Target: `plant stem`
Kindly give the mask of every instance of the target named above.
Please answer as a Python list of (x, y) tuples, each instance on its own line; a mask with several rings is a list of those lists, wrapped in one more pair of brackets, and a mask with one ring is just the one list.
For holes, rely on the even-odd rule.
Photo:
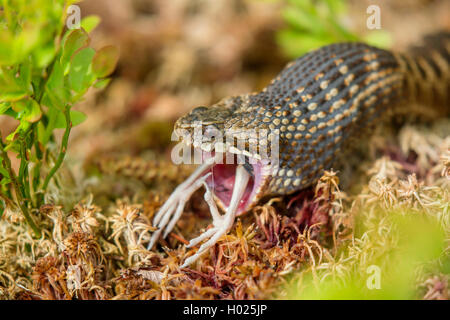
[(0, 219), (1, 219), (4, 213), (6, 208), (5, 207), (4, 202), (1, 198), (0, 200)]
[(25, 219), (34, 232), (37, 237), (41, 237), (41, 232), (37, 225), (34, 222), (32, 218), (29, 213), (28, 208), (24, 202), (17, 178), (12, 168), (11, 163), (6, 151), (4, 149), (5, 147), (0, 134), (0, 155), (2, 159), (3, 164), (7, 170), (10, 176), (15, 193), (18, 204), (23, 214)]
[(43, 155), (40, 149), (40, 147), (38, 137), (37, 126), (34, 126), (33, 131), (34, 129), (34, 144), (35, 152), (37, 160), (33, 169), (32, 177), (32, 181), (31, 185), (34, 193), (34, 196), (32, 200), (35, 200), (35, 207), (40, 207), (43, 199), (42, 193), (38, 192), (37, 193), (40, 182), (40, 171), (42, 164), (42, 159)]
[(70, 107), (66, 106), (65, 111), (64, 109), (64, 114), (66, 122), (66, 128), (62, 139), (60, 151), (57, 159), (54, 165), (48, 174), (45, 180), (42, 188), (44, 192), (45, 192), (51, 179), (61, 165), (64, 159), (67, 149), (68, 141), (70, 133), (72, 127), (72, 123), (70, 117)]
[(22, 194), (25, 199), (25, 201), (30, 201), (31, 199), (31, 194), (29, 182), (28, 165), (27, 155), (26, 153), (27, 149), (26, 142), (26, 138), (27, 132), (24, 133), (19, 136), (20, 146), (20, 155), (21, 159), (18, 178), (21, 185)]

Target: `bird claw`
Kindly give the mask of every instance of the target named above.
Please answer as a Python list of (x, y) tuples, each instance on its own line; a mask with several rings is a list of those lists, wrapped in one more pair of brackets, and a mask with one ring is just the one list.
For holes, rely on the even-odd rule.
[(215, 202), (213, 201), (211, 192), (207, 185), (205, 185), (206, 191), (204, 198), (210, 208), (211, 214), (213, 218), (213, 223), (214, 227), (206, 231), (198, 237), (191, 240), (187, 247), (189, 248), (194, 246), (205, 239), (209, 238), (209, 240), (202, 244), (196, 253), (192, 256), (186, 259), (184, 263), (181, 267), (186, 267), (199, 258), (205, 251), (211, 247), (224, 235), (230, 230), (233, 225), (239, 203), (243, 195), (250, 177), (246, 170), (242, 166), (238, 166), (236, 172), (235, 184), (230, 204), (226, 211), (225, 215), (220, 215), (217, 209)]
[(149, 250), (154, 246), (160, 235), (164, 231), (163, 237), (165, 238), (173, 228), (183, 212), (184, 206), (192, 194), (204, 184), (206, 179), (211, 175), (211, 173), (201, 176), (213, 163), (212, 161), (208, 161), (202, 165), (184, 182), (178, 186), (160, 209), (153, 219), (153, 225), (158, 228), (152, 235), (150, 242), (147, 248)]
[(206, 239), (209, 239), (203, 243), (195, 254), (187, 259), (181, 267), (186, 267), (200, 257), (205, 251), (216, 243), (222, 236), (226, 234), (233, 224), (239, 203), (243, 195), (250, 177), (246, 170), (240, 165), (237, 167), (236, 172), (235, 184), (230, 204), (225, 214), (221, 215), (213, 199), (212, 193), (205, 181), (212, 174), (209, 173), (198, 178), (205, 170), (205, 165), (198, 169), (183, 183), (175, 190), (154, 218), (153, 224), (159, 228), (153, 233), (148, 249), (151, 249), (163, 231), (164, 231), (163, 237), (166, 237), (171, 231), (181, 215), (185, 204), (193, 193), (204, 184), (206, 191), (204, 197), (210, 209), (213, 220), (213, 228), (207, 230), (199, 236), (191, 240), (187, 246), (189, 249)]

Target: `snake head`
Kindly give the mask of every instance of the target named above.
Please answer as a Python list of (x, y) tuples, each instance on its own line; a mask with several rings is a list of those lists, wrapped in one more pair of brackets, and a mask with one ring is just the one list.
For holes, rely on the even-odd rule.
[[(237, 214), (242, 214), (256, 204), (260, 199), (268, 193), (268, 185), (272, 176), (271, 172), (274, 167), (266, 153), (269, 152), (271, 145), (267, 139), (269, 134), (261, 135), (256, 129), (249, 129), (244, 126), (238, 126), (236, 120), (245, 116), (243, 109), (249, 98), (239, 96), (227, 99), (208, 107), (203, 106), (197, 107), (184, 116), (178, 119), (175, 125), (175, 133), (187, 145), (192, 145), (196, 152), (200, 152), (202, 160), (214, 158), (214, 164), (210, 170), (212, 174), (206, 181), (209, 187), (213, 191), (216, 201), (225, 211), (229, 204), (235, 184), (236, 170), (238, 165), (243, 165), (251, 177), (239, 206)], [(265, 152), (261, 152), (264, 148)]]
[(188, 144), (192, 144), (195, 148), (199, 148), (206, 152), (211, 151), (214, 147), (214, 141), (219, 141), (224, 135), (224, 125), (226, 122), (232, 115), (231, 110), (213, 106), (209, 107), (201, 106), (195, 108), (183, 117), (179, 118), (175, 124), (175, 132), (178, 137), (182, 137), (183, 141)]
[(194, 123), (201, 123), (206, 126), (209, 125), (219, 125), (223, 124), (232, 117), (233, 110), (226, 108), (221, 105), (214, 105), (209, 107), (203, 106), (196, 107), (192, 110), (186, 115), (178, 119), (175, 125), (175, 128), (183, 128), (187, 129), (192, 128)]

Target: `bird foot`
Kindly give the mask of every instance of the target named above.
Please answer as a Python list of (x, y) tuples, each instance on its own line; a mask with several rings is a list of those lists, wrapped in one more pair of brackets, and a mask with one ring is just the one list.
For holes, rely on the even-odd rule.
[(182, 267), (186, 267), (199, 258), (206, 250), (212, 246), (224, 235), (230, 230), (233, 224), (239, 204), (244, 194), (250, 178), (250, 175), (242, 165), (237, 166), (234, 186), (230, 202), (225, 214), (221, 216), (213, 198), (212, 192), (205, 181), (212, 174), (210, 173), (201, 176), (204, 172), (213, 166), (214, 160), (209, 160), (198, 168), (186, 181), (179, 185), (154, 217), (153, 224), (159, 229), (153, 233), (148, 246), (149, 251), (153, 247), (163, 230), (163, 237), (167, 236), (173, 228), (183, 212), (184, 206), (194, 192), (203, 185), (206, 190), (204, 197), (210, 209), (213, 220), (213, 227), (207, 230), (199, 236), (191, 240), (187, 246), (189, 248), (194, 246), (207, 239), (200, 247), (194, 255), (186, 259)]
[(192, 256), (186, 259), (184, 263), (181, 267), (187, 267), (200, 257), (205, 251), (211, 247), (224, 235), (230, 230), (234, 222), (238, 206), (244, 194), (250, 175), (242, 165), (238, 165), (236, 171), (235, 183), (234, 186), (231, 200), (226, 212), (225, 215), (220, 215), (216, 205), (213, 199), (211, 191), (205, 182), (204, 184), (206, 191), (204, 198), (208, 205), (213, 219), (213, 228), (209, 229), (197, 237), (191, 240), (187, 247), (189, 248), (194, 246), (206, 239), (209, 238), (209, 240), (202, 244), (196, 253)]

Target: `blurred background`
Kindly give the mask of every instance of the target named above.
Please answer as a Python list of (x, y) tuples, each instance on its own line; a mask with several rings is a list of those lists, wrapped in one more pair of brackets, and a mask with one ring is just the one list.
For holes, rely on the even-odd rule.
[[(100, 25), (90, 34), (94, 48), (113, 43), (120, 49), (120, 58), (110, 84), (104, 91), (90, 90), (84, 100), (74, 107), (87, 115), (87, 120), (72, 131), (69, 151), (73, 162), (79, 164), (91, 157), (106, 153), (142, 154), (151, 150), (159, 152), (167, 150), (173, 123), (178, 117), (196, 106), (210, 104), (228, 96), (259, 90), (265, 86), (282, 68), (290, 60), (308, 51), (333, 42), (361, 40), (382, 47), (400, 50), (421, 39), (423, 34), (442, 29), (450, 29), (450, 2), (445, 0), (393, 0), (389, 1), (351, 0), (169, 0), (115, 0), (113, 4), (107, 0), (92, 0), (79, 3), (82, 18), (93, 14), (101, 18)], [(381, 12), (381, 30), (369, 30), (366, 25), (368, 5), (377, 4)], [(0, 123), (5, 135), (18, 125), (10, 117), (0, 116)]]
[[(169, 142), (173, 121), (194, 107), (213, 103), (227, 96), (260, 90), (281, 70), (285, 63), (307, 51), (332, 42), (351, 40), (368, 40), (378, 45), (400, 50), (421, 39), (422, 35), (436, 30), (450, 28), (450, 2), (445, 0), (399, 0), (383, 1), (339, 0), (335, 1), (225, 0), (115, 0), (113, 5), (109, 0), (96, 0), (80, 2), (82, 17), (94, 14), (101, 18), (101, 22), (91, 36), (94, 48), (111, 43), (120, 48), (120, 59), (112, 81), (105, 91), (98, 93), (92, 92), (85, 101), (75, 107), (88, 115), (86, 122), (73, 131), (70, 152), (79, 157), (112, 151), (138, 154), (148, 149), (165, 150)], [(372, 4), (380, 5), (382, 30), (370, 30), (366, 27), (367, 7)], [(307, 3), (314, 5), (315, 12), (308, 11)], [(341, 27), (342, 31), (337, 28), (330, 21)]]

